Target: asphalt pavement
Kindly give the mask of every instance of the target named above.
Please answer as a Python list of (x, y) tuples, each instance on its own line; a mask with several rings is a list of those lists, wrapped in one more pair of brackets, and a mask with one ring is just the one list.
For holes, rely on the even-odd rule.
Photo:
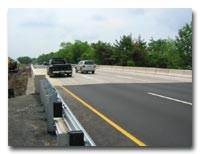
[[(193, 92), (192, 79), (160, 75), (147, 74), (132, 72), (122, 72), (103, 70), (97, 70), (95, 74), (79, 74), (81, 73), (74, 74), (72, 78), (54, 78), (51, 80), (55, 80), (62, 85), (59, 90), (64, 92), (62, 88), (66, 88), (86, 103), (103, 115), (114, 122), (117, 126), (121, 128), (150, 147), (192, 147), (192, 126), (193, 116), (192, 107), (193, 109), (192, 100)], [(98, 127), (98, 124), (95, 118), (91, 118), (89, 122), (93, 127), (87, 127), (87, 132), (90, 133), (94, 127), (97, 127), (96, 132), (92, 135), (98, 134), (98, 131), (103, 133), (101, 127)], [(93, 111), (89, 111), (101, 119), (102, 119), (98, 114)], [(80, 104), (73, 108), (80, 108), (85, 105)], [(102, 139), (103, 145), (107, 145), (105, 140)], [(113, 127), (109, 122), (102, 120), (107, 124)], [(129, 140), (127, 136), (120, 132), (122, 134)], [(84, 112), (80, 113), (84, 116)], [(131, 143), (126, 145), (131, 146)], [(87, 107), (88, 110), (92, 110)], [(113, 137), (114, 138), (115, 133), (114, 132)], [(135, 141), (133, 145), (136, 145)], [(104, 129), (105, 133), (106, 129)]]
[[(191, 146), (192, 142), (192, 106), (171, 100), (151, 95), (148, 94), (149, 90), (153, 91), (157, 91), (161, 87), (171, 87), (170, 93), (176, 93), (176, 91), (172, 91), (176, 85), (180, 87), (180, 83), (166, 84), (142, 84), (134, 83), (132, 84), (103, 84), (91, 85), (71, 86), (67, 86), (67, 88), (78, 96), (103, 114), (111, 119), (126, 130), (141, 140), (149, 146), (157, 146), (161, 147), (170, 146)], [(182, 98), (183, 93), (178, 92), (176, 98)], [(190, 92), (186, 92), (184, 97), (190, 99)], [(187, 84), (182, 84), (181, 83), (182, 87), (190, 85)], [(161, 93), (164, 94), (164, 89)], [(186, 89), (189, 91), (190, 89)]]

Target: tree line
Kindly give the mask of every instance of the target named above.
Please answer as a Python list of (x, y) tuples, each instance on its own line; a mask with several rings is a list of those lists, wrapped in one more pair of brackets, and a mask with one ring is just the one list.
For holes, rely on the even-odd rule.
[(173, 39), (159, 39), (155, 40), (151, 38), (148, 43), (143, 39), (139, 35), (136, 39), (130, 34), (121, 36), (119, 40), (115, 40), (113, 44), (102, 41), (99, 41), (95, 43), (90, 43), (90, 44), (86, 41), (84, 42), (77, 40), (73, 43), (69, 42), (61, 42), (59, 51), (49, 53), (47, 54), (43, 54), (36, 58), (24, 57), (19, 57), (17, 60), (21, 63), (34, 63), (43, 64), (41, 63), (46, 62), (51, 58), (64, 58), (70, 63), (74, 64), (81, 60), (86, 59), (93, 60), (96, 64), (103, 65), (114, 65), (125, 66), (148, 67), (168, 68), (179, 69), (192, 69), (192, 23), (188, 24), (186, 23), (183, 28), (178, 31), (178, 35)]

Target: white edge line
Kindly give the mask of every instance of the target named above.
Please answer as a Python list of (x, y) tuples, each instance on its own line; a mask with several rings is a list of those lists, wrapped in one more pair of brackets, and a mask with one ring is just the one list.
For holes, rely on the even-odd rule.
[(151, 95), (163, 98), (171, 100), (185, 104), (193, 106), (192, 105), (192, 103), (180, 100), (172, 98), (165, 96), (153, 93), (149, 92), (147, 93), (150, 95)]

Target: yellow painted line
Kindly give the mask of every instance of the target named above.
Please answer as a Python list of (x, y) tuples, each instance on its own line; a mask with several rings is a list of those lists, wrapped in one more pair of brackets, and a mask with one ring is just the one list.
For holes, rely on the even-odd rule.
[(108, 123), (116, 129), (127, 137), (138, 145), (141, 146), (147, 146), (146, 144), (141, 141), (125, 130), (114, 122), (104, 115), (98, 111), (90, 105), (76, 95), (69, 90), (63, 86), (58, 82), (54, 80), (49, 78), (55, 85), (56, 86), (60, 87), (61, 88), (66, 92), (76, 99), (85, 106), (95, 113)]

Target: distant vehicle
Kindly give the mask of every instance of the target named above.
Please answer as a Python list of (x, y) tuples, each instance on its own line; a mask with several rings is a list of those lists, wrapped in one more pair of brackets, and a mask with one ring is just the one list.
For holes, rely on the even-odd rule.
[(66, 76), (66, 75), (71, 77), (72, 75), (72, 67), (70, 63), (67, 63), (64, 58), (52, 58), (51, 60), (50, 58), (47, 69), (47, 74), (51, 77), (56, 76), (54, 75), (59, 75)]
[(47, 62), (43, 62), (42, 66), (43, 65), (48, 65), (48, 63)]
[(93, 75), (95, 72), (96, 66), (94, 62), (90, 60), (83, 60), (79, 62), (75, 67), (76, 74), (79, 70), (81, 73), (86, 73), (91, 72)]
[(18, 61), (13, 60), (12, 58), (8, 57), (8, 71), (11, 72), (17, 73), (19, 69), (17, 62)]

